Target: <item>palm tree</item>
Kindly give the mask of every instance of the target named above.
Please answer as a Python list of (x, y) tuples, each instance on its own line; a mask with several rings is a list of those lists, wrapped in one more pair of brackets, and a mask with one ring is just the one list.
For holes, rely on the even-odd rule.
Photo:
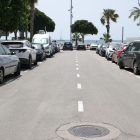
[[(72, 37), (72, 41), (75, 41), (76, 42), (75, 46), (77, 46), (78, 42), (77, 44), (77, 41), (80, 41), (81, 43), (82, 39), (81, 37), (80, 39), (81, 35), (79, 33), (75, 32)], [(75, 37), (76, 35), (76, 39)]]
[(37, 4), (38, 0), (29, 0), (30, 8), (30, 22), (31, 20), (30, 27), (30, 41), (32, 41), (32, 39), (34, 31), (33, 28), (34, 30), (34, 6), (36, 2)]
[(104, 43), (112, 42), (111, 35), (110, 37), (109, 33), (104, 33), (103, 36), (104, 38), (101, 37), (100, 40), (104, 40), (106, 42)]
[(111, 9), (102, 9), (104, 10), (102, 18), (100, 20), (103, 25), (107, 22), (106, 29), (107, 27), (107, 33), (109, 33), (110, 27), (110, 18), (113, 22), (117, 22), (117, 18), (120, 16), (117, 14), (115, 14), (115, 10)]
[[(140, 9), (137, 7), (133, 7), (133, 9), (129, 11), (131, 11), (129, 18), (132, 18), (130, 17), (134, 16), (134, 21), (136, 21), (140, 16)], [(140, 6), (139, 0), (138, 1), (138, 5)], [(139, 27), (140, 23), (137, 24)]]

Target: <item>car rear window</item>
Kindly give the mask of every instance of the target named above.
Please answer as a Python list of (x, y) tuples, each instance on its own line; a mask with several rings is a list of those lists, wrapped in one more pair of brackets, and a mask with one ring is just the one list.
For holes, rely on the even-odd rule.
[(70, 42), (65, 42), (65, 45), (72, 45), (72, 43)]
[(6, 46), (8, 48), (22, 48), (23, 47), (23, 43), (19, 42), (2, 42), (4, 43), (0, 43)]
[(41, 44), (33, 44), (31, 45), (35, 47), (35, 49), (41, 49)]

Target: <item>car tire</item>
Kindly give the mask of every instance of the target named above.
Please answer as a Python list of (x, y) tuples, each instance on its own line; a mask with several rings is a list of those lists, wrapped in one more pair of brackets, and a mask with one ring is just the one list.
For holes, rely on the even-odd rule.
[(29, 64), (27, 66), (30, 70), (32, 66), (32, 59), (30, 55), (29, 60)]
[(108, 54), (107, 56), (106, 54), (106, 59), (109, 60)]
[(48, 58), (47, 57), (46, 53), (44, 59)]
[(43, 55), (42, 53), (41, 60), (42, 62), (44, 58), (43, 59)]
[(120, 69), (124, 69), (123, 63), (121, 58), (119, 62), (119, 67)]
[(36, 62), (35, 60), (34, 65), (37, 65), (38, 64), (37, 57), (36, 55)]
[(20, 63), (18, 63), (17, 70), (14, 74), (15, 76), (19, 76), (20, 74), (20, 69), (21, 71), (20, 67)]
[(133, 67), (133, 71), (135, 75), (138, 75), (140, 72), (138, 69), (138, 64), (135, 60)]
[(2, 84), (4, 80), (4, 72), (0, 67), (0, 84)]

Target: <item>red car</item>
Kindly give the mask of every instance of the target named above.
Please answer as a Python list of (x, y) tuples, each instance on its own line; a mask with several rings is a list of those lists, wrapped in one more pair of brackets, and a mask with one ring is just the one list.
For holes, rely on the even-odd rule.
[(112, 62), (114, 62), (118, 63), (118, 61), (120, 57), (120, 56), (123, 51), (127, 46), (129, 44), (124, 44), (119, 47), (115, 49), (114, 47), (114, 52), (112, 54)]

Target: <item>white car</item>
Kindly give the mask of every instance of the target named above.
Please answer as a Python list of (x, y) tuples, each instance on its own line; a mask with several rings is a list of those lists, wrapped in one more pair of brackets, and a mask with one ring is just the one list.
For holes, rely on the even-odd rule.
[(2, 45), (0, 45), (0, 84), (4, 81), (4, 77), (10, 74), (14, 73), (15, 76), (19, 76), (20, 74), (20, 62), (18, 58), (13, 51), (13, 53), (10, 52), (10, 51), (6, 46)]
[(90, 48), (90, 50), (93, 50), (94, 48), (94, 50), (98, 47), (99, 43), (98, 43), (94, 42), (96, 43), (91, 43)]
[(107, 46), (105, 56), (107, 60), (111, 59), (112, 58), (112, 54), (114, 50), (115, 49), (116, 49), (122, 45), (124, 43), (115, 42), (111, 42), (110, 44), (109, 42), (108, 48)]
[(11, 52), (15, 52), (20, 61), (22, 65), (27, 65), (28, 68), (31, 69), (32, 65), (33, 62), (36, 66), (37, 64), (37, 52), (34, 47), (32, 47), (31, 43), (27, 40), (19, 41), (15, 40), (17, 41), (5, 41), (0, 44), (2, 44), (6, 46)]
[(39, 34), (36, 34), (33, 36), (32, 43), (38, 43), (43, 44), (45, 51), (47, 56), (51, 57), (53, 54), (53, 47), (51, 37), (49, 34), (45, 34), (44, 32), (40, 32)]

